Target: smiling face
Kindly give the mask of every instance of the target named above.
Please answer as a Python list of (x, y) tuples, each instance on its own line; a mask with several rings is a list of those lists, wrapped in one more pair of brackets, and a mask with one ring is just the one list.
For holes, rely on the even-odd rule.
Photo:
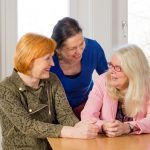
[(81, 32), (79, 33), (74, 36), (67, 39), (64, 43), (62, 47), (63, 48), (61, 48), (57, 51), (61, 51), (60, 52), (63, 57), (63, 59), (69, 61), (74, 62), (81, 61), (84, 48), (85, 48), (85, 41), (83, 36)]
[(110, 80), (111, 83), (110, 84), (114, 87), (120, 90), (123, 90), (127, 88), (128, 86), (128, 78), (123, 71), (123, 69), (121, 67), (121, 63), (119, 59), (116, 55), (113, 55), (110, 60), (109, 66)]
[(49, 78), (49, 73), (51, 66), (54, 66), (53, 58), (51, 57), (54, 55), (50, 54), (47, 54), (42, 57), (38, 58), (34, 60), (33, 61), (31, 66), (30, 75), (32, 78), (39, 79), (44, 79)]

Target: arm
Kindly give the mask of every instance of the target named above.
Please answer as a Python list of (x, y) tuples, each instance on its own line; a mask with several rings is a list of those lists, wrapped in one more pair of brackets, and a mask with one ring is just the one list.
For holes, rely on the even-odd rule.
[(79, 121), (75, 116), (68, 102), (63, 88), (58, 78), (54, 77), (52, 80), (55, 84), (51, 83), (53, 84), (54, 97), (55, 101), (55, 108), (57, 116), (57, 119), (60, 124), (64, 125), (61, 131), (60, 137), (74, 138), (87, 139), (95, 138), (97, 136), (99, 129), (97, 125), (94, 123), (96, 122), (95, 120), (83, 121), (77, 122)]
[[(129, 123), (133, 126), (139, 130), (136, 130), (132, 133), (137, 134), (146, 133), (150, 133), (150, 99), (146, 99), (148, 100), (147, 101), (144, 108), (143, 108), (146, 113), (145, 117), (142, 117), (138, 118), (138, 115), (140, 115), (140, 113), (138, 114), (135, 120), (130, 122), (127, 123)], [(150, 96), (148, 97), (150, 98)]]
[(24, 134), (27, 135), (39, 138), (45, 138), (50, 136), (53, 137), (59, 137), (63, 126), (62, 125), (58, 125), (42, 122), (31, 118), (28, 111), (26, 110), (20, 100), (21, 99), (18, 91), (16, 91), (5, 86), (1, 85), (0, 88), (0, 107), (1, 111), (5, 116), (8, 121), (9, 124), (11, 124), (12, 128), (15, 128)]
[(86, 139), (90, 139), (94, 138), (98, 135), (99, 129), (99, 127), (95, 124), (96, 122), (96, 120), (84, 120), (86, 121), (81, 121), (78, 123), (73, 127), (64, 126), (61, 131), (61, 137), (73, 138)]
[(55, 108), (56, 114), (57, 119), (59, 123), (65, 126), (74, 126), (78, 121), (79, 123), (79, 121), (75, 115), (74, 114), (71, 107), (70, 106), (68, 101), (63, 87), (59, 79), (53, 74), (51, 74), (51, 80), (50, 78), (52, 86), (53, 100), (54, 103), (53, 104)]
[(102, 108), (104, 95), (105, 81), (104, 74), (102, 75), (98, 78), (94, 84), (93, 88), (89, 95), (88, 99), (84, 108), (82, 112), (81, 113), (81, 120), (87, 120), (92, 118), (93, 120), (93, 118), (97, 120), (97, 125), (98, 125), (100, 129), (102, 127), (100, 126), (104, 123), (102, 122), (104, 121), (100, 120), (100, 113)]
[[(143, 112), (139, 112), (136, 117), (135, 119), (134, 117), (134, 121), (125, 122), (123, 123), (117, 120), (109, 121), (110, 122), (105, 122), (102, 126), (103, 130), (106, 134), (106, 135), (110, 137), (119, 136), (123, 134), (137, 134), (146, 133), (150, 133), (150, 100), (147, 100), (147, 102), (144, 106), (143, 110), (144, 110)], [(146, 115), (143, 114), (147, 113), (146, 114)]]

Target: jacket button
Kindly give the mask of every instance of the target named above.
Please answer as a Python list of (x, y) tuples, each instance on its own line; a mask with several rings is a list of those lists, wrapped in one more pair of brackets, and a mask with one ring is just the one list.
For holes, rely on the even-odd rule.
[(32, 109), (29, 109), (29, 112), (32, 112)]
[(19, 86), (19, 91), (23, 91), (24, 90), (20, 87)]

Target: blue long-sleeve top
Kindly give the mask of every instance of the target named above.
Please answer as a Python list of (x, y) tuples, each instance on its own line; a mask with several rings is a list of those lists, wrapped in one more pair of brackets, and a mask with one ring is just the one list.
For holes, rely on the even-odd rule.
[(82, 103), (86, 101), (91, 90), (93, 86), (93, 82), (92, 77), (93, 71), (96, 70), (98, 74), (102, 74), (103, 73), (108, 69), (107, 64), (106, 58), (104, 52), (102, 48), (98, 43), (97, 41), (85, 38), (86, 45), (84, 50), (83, 53), (81, 61), (81, 72), (78, 76), (74, 78), (70, 78), (64, 75), (64, 74), (61, 68), (60, 67), (57, 55), (55, 54), (53, 57), (53, 61), (54, 59), (55, 66), (51, 67), (51, 69), (50, 71), (56, 74), (62, 83), (62, 84), (64, 88), (69, 102), (72, 108), (74, 108), (78, 106)]

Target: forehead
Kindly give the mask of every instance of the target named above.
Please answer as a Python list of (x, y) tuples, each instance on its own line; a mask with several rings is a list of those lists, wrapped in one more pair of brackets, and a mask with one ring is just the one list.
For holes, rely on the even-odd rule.
[(114, 65), (119, 65), (120, 67), (121, 63), (121, 62), (119, 58), (116, 54), (113, 54), (111, 58), (110, 57), (110, 62)]
[(53, 53), (48, 53), (44, 55), (35, 59), (36, 60), (41, 60), (48, 57), (51, 57), (55, 54)]
[(80, 44), (84, 39), (84, 38), (81, 32), (67, 39), (64, 43), (65, 46), (73, 46), (71, 47), (78, 45), (76, 44)]

